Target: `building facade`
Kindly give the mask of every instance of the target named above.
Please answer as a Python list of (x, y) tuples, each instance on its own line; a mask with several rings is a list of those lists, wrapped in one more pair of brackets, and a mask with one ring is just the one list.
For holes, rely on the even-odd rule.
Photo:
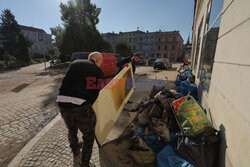
[(155, 33), (146, 32), (148, 33), (146, 33), (142, 31), (136, 30), (138, 31), (124, 32), (119, 32), (118, 34), (112, 33), (108, 33), (102, 34), (104, 40), (110, 43), (114, 52), (116, 49), (116, 45), (120, 43), (123, 43), (127, 45), (131, 53), (134, 53), (139, 52), (146, 57), (150, 57), (151, 55), (155, 55)]
[[(121, 32), (118, 34), (112, 33), (108, 33), (102, 34), (104, 39), (105, 40), (110, 43), (115, 52), (115, 48), (116, 44), (121, 43), (126, 43), (132, 53), (140, 52), (145, 58), (154, 57), (161, 58), (159, 57), (164, 57), (168, 58), (172, 61), (174, 62), (180, 59), (181, 59), (182, 53), (183, 44), (183, 40), (179, 33), (179, 31), (167, 32), (145, 32), (137, 30), (138, 31), (126, 32)], [(167, 41), (163, 40), (162, 41), (158, 41), (159, 38), (165, 39), (168, 38), (168, 40)], [(161, 45), (159, 50), (157, 45)], [(167, 49), (165, 50), (165, 46), (167, 46)]]
[(49, 53), (48, 52), (52, 47), (52, 40), (51, 35), (47, 34), (44, 30), (32, 27), (25, 26), (21, 25), (19, 25), (20, 28), (22, 33), (23, 33), (25, 37), (27, 37), (31, 40), (33, 41), (33, 45), (29, 48), (29, 53), (32, 54), (41, 54), (45, 55)]
[(249, 48), (250, 26), (250, 5), (249, 0), (242, 0), (238, 1), (232, 0), (195, 0), (195, 4), (193, 26), (192, 44), (193, 44), (191, 55), (192, 59), (192, 68), (193, 72), (196, 76), (196, 83), (198, 87), (199, 97), (199, 101), (207, 112), (207, 114), (216, 129), (220, 131), (222, 140), (220, 148), (219, 166), (249, 166), (250, 144), (250, 114), (249, 110), (250, 106), (249, 100), (250, 88), (249, 90), (250, 80), (250, 52)]
[(182, 58), (183, 40), (179, 32), (180, 31), (176, 31), (164, 32), (158, 31), (160, 32), (156, 32), (156, 57), (159, 58), (167, 58), (172, 62), (182, 61)]
[(140, 34), (140, 38), (142, 42), (142, 48), (140, 52), (144, 52), (142, 53), (144, 54), (146, 58), (152, 57), (156, 57), (156, 32), (149, 32), (147, 31), (146, 33)]

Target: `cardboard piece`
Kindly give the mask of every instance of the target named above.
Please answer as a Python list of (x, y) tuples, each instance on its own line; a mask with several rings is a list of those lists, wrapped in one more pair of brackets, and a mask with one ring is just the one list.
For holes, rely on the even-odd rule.
[(96, 137), (100, 145), (102, 145), (106, 142), (105, 140), (113, 126), (116, 121), (125, 105), (133, 93), (134, 92), (135, 84), (133, 76), (133, 72), (131, 62), (127, 67), (123, 68), (123, 70), (118, 74), (101, 90), (97, 99), (93, 105), (93, 108), (96, 114), (97, 120), (96, 128), (95, 129)]

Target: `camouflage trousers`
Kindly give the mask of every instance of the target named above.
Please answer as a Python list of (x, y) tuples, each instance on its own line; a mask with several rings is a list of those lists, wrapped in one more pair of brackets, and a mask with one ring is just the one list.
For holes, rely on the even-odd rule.
[(59, 107), (61, 114), (62, 117), (68, 129), (68, 141), (69, 139), (70, 146), (74, 155), (75, 156), (79, 154), (81, 147), (78, 143), (78, 139), (77, 135), (78, 129), (82, 132), (82, 136), (83, 142), (82, 147), (81, 166), (89, 166), (89, 162), (92, 154), (92, 149), (94, 141), (95, 135), (96, 116), (94, 112), (91, 104), (84, 104), (79, 108), (65, 108)]

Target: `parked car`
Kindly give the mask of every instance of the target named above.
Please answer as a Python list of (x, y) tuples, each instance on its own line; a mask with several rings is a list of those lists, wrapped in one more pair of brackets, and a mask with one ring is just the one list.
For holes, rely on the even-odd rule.
[(159, 68), (164, 69), (172, 68), (172, 64), (168, 59), (164, 58), (159, 58), (158, 60), (157, 58), (153, 65), (154, 70), (155, 69)]
[(148, 64), (149, 66), (153, 65), (154, 61), (155, 63), (156, 58), (151, 58), (148, 60)]
[[(104, 73), (104, 77), (113, 76), (115, 75), (117, 70), (117, 66), (116, 65), (118, 60), (120, 60), (120, 56), (116, 54), (112, 53), (101, 53), (103, 58), (103, 62), (100, 68)], [(76, 52), (72, 54), (71, 60), (72, 62), (78, 59), (83, 59), (87, 60), (88, 59), (88, 55), (92, 52)]]

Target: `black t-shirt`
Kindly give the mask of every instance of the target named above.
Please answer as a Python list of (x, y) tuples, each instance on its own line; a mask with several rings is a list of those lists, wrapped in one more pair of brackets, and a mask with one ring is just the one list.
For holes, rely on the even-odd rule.
[(97, 98), (101, 87), (97, 87), (93, 89), (93, 87), (98, 86), (98, 79), (101, 79), (103, 83), (103, 79), (104, 75), (100, 68), (97, 66), (93, 60), (75, 60), (70, 66), (62, 82), (61, 86), (59, 90), (59, 95), (61, 95), (80, 98), (85, 100), (93, 104)]

